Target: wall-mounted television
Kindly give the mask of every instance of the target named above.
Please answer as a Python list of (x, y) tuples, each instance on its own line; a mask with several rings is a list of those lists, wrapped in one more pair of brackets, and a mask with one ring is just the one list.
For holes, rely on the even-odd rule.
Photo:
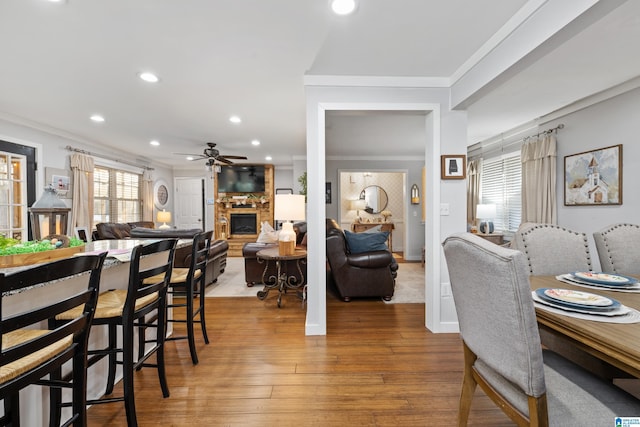
[(265, 191), (265, 169), (264, 165), (222, 165), (220, 171), (217, 175), (218, 181), (217, 185), (218, 193), (261, 193)]

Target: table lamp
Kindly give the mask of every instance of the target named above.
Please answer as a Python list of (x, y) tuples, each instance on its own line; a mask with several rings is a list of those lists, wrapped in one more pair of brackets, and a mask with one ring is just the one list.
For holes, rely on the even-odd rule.
[(364, 210), (366, 207), (366, 203), (365, 199), (356, 199), (350, 201), (350, 210), (355, 210), (356, 212), (356, 222), (359, 222), (360, 218), (359, 216), (359, 212), (360, 210)]
[(291, 255), (295, 253), (296, 235), (291, 221), (305, 219), (305, 195), (283, 194), (275, 195), (274, 218), (279, 221), (284, 221), (278, 238), (279, 250), (280, 255)]
[(491, 220), (495, 218), (496, 214), (496, 204), (478, 204), (476, 211), (476, 217), (481, 220), (479, 228), (480, 232), (484, 234), (488, 234), (494, 232), (494, 226)]
[(162, 211), (158, 211), (157, 214), (157, 222), (162, 222), (163, 224), (157, 228), (161, 229), (168, 229), (171, 227), (165, 223), (172, 221), (171, 220), (171, 212), (167, 211), (163, 209)]

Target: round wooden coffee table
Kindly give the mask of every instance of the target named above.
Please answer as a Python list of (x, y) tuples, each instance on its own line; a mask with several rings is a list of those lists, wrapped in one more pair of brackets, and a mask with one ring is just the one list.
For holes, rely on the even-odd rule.
[[(264, 300), (268, 295), (269, 291), (273, 289), (277, 289), (279, 293), (277, 303), (278, 307), (281, 307), (282, 295), (290, 289), (302, 292), (303, 306), (306, 299), (305, 292), (305, 279), (299, 263), (306, 263), (306, 258), (307, 254), (306, 250), (297, 248), (293, 254), (289, 255), (280, 255), (278, 247), (259, 250), (256, 254), (258, 261), (265, 261), (265, 268), (263, 272), (262, 280), (265, 286), (263, 290), (257, 292), (257, 296), (260, 300)], [(282, 261), (290, 261), (295, 259), (300, 281), (295, 275), (289, 275), (286, 271), (282, 271)], [(271, 261), (275, 262), (276, 268), (276, 275), (267, 276), (268, 265)]]

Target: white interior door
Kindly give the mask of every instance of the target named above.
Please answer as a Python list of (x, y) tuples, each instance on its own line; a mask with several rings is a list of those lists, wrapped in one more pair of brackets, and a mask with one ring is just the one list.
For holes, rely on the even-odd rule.
[(175, 213), (175, 224), (177, 229), (188, 229), (197, 228), (204, 229), (203, 221), (204, 213), (204, 180), (201, 178), (175, 178), (175, 199), (174, 207)]

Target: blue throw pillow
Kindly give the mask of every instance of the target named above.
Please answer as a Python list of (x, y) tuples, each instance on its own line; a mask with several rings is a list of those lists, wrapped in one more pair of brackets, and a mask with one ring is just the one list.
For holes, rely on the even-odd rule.
[(382, 250), (388, 250), (388, 246), (385, 244), (388, 238), (389, 232), (367, 233), (355, 233), (345, 230), (345, 236), (350, 253), (354, 254)]

